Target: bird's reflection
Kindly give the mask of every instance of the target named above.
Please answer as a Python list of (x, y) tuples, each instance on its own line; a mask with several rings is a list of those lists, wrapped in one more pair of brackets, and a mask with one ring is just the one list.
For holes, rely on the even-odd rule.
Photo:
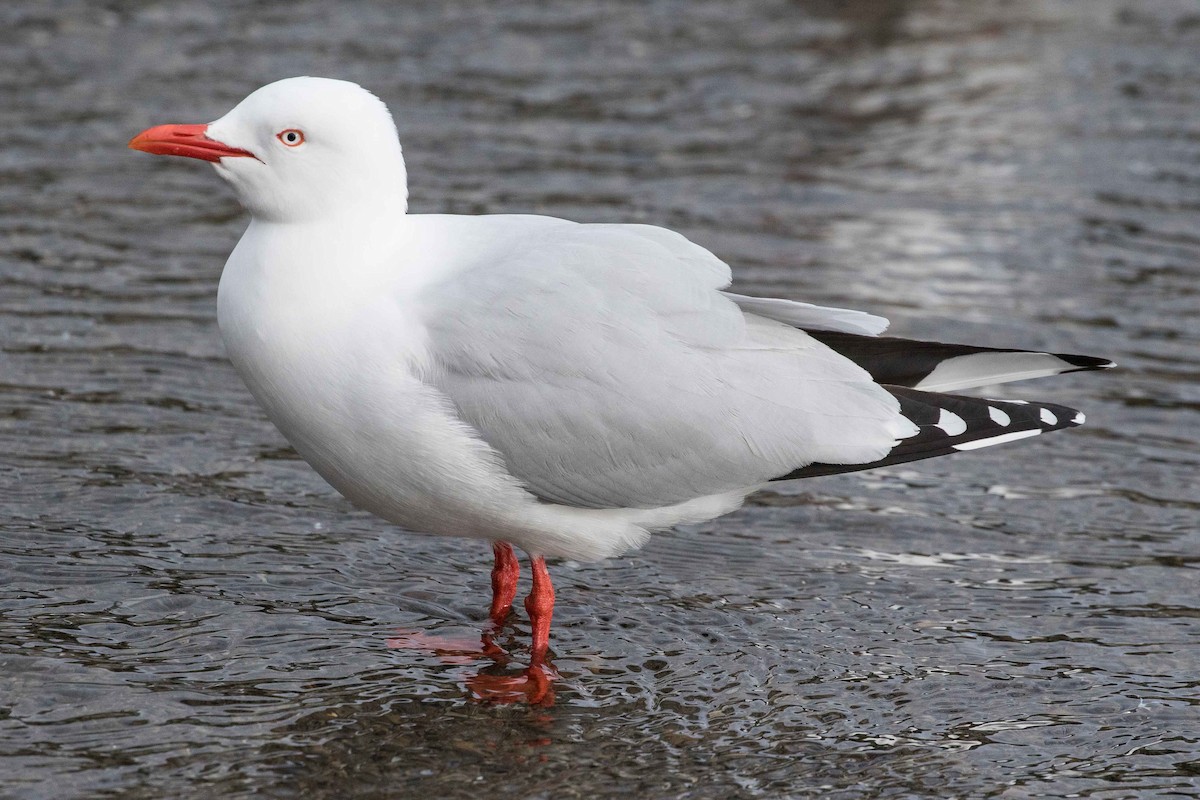
[(553, 682), (559, 677), (548, 656), (539, 663), (521, 667), (507, 651), (495, 641), (505, 627), (491, 624), (477, 637), (436, 634), (414, 629), (399, 629), (385, 642), (389, 649), (429, 652), (448, 665), (481, 665), (465, 681), (464, 685), (471, 699), (478, 702), (499, 704), (520, 703), (545, 707), (553, 706), (554, 700)]

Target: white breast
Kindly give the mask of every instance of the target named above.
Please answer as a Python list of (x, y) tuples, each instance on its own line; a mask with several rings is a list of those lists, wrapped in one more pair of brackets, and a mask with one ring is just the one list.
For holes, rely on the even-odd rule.
[[(489, 480), (478, 451), (442, 402), (413, 375), (421, 354), (421, 331), (407, 319), (395, 286), (383, 286), (361, 267), (363, 254), (341, 248), (329, 253), (322, 236), (306, 242), (291, 229), (285, 237), (256, 222), (230, 257), (222, 276), (218, 300), (219, 323), (232, 363), (274, 424), (320, 474), (357, 505), (407, 526), (440, 532), (451, 509), (432, 500), (445, 486), (445, 478), (428, 470), (430, 454), (437, 453), (444, 459), (459, 455), (458, 467), (466, 480)], [(355, 259), (355, 268), (339, 272), (333, 265), (346, 258)]]

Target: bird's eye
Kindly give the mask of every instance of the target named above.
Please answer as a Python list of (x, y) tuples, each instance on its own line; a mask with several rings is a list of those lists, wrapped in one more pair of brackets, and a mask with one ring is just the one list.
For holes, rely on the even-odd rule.
[(304, 143), (305, 139), (303, 132), (297, 129), (287, 129), (277, 133), (277, 138), (285, 145), (291, 147), (296, 147)]

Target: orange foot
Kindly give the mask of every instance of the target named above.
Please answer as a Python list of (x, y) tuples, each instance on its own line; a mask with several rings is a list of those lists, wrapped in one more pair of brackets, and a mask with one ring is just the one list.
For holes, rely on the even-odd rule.
[(519, 674), (493, 674), (482, 672), (468, 679), (466, 684), (474, 700), (497, 704), (524, 703), (546, 707), (553, 706), (554, 700), (553, 681), (558, 679), (559, 675), (550, 664), (545, 663), (532, 665)]

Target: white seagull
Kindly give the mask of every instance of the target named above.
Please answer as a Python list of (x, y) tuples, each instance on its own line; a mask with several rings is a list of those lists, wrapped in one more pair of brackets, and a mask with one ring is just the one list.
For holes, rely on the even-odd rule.
[(1067, 407), (957, 396), (943, 392), (1109, 366), (1105, 359), (878, 337), (888, 322), (869, 313), (730, 293), (730, 266), (676, 232), (642, 224), (580, 224), (546, 216), (408, 214), (406, 169), (392, 116), (383, 102), (353, 82), (300, 76), (261, 87), (212, 124), (154, 126), (131, 140), (131, 149), (207, 160), (233, 188), (252, 220), (224, 267), (218, 294), (219, 325), (230, 359), (266, 414), (310, 465), (352, 503), (411, 530), (491, 540), (494, 550), (492, 621), (499, 626), (511, 612), (519, 569), (513, 545), (530, 555), (534, 582), (525, 604), (532, 626), (531, 670), (545, 663), (554, 595), (544, 558), (601, 559), (638, 547), (656, 530), (707, 520), (737, 509), (748, 495), (775, 481), (867, 469), (992, 445), (1081, 424), (1083, 415)]

